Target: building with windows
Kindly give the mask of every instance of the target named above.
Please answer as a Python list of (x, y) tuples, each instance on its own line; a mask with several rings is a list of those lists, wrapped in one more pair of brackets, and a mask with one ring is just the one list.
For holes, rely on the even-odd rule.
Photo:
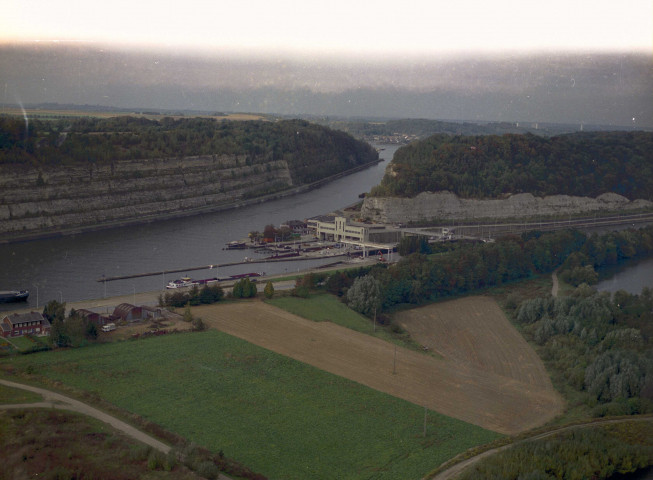
[(0, 334), (4, 337), (14, 337), (27, 335), (29, 334), (39, 336), (49, 335), (51, 327), (50, 322), (40, 313), (34, 312), (20, 314), (16, 313), (5, 316), (0, 323)]
[(366, 243), (369, 239), (369, 229), (366, 225), (360, 224), (349, 224), (348, 220), (344, 217), (336, 217), (331, 221), (326, 221), (318, 220), (315, 222), (316, 236), (321, 240), (328, 241)]

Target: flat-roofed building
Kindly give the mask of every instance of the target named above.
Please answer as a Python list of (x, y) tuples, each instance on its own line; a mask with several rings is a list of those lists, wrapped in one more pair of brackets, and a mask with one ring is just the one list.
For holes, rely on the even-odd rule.
[(340, 242), (346, 241), (363, 243), (368, 241), (369, 232), (369, 228), (364, 225), (349, 224), (347, 218), (336, 216), (333, 222), (316, 220), (316, 236), (321, 240)]

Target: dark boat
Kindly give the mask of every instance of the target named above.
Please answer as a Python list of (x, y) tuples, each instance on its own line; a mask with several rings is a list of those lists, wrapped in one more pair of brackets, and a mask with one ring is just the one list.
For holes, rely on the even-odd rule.
[(26, 301), (30, 293), (26, 290), (14, 290), (10, 291), (0, 291), (0, 303), (6, 303), (13, 302)]
[(238, 279), (245, 278), (256, 277), (264, 275), (264, 273), (251, 272), (253, 273), (248, 273), (232, 275), (228, 278), (233, 279)]

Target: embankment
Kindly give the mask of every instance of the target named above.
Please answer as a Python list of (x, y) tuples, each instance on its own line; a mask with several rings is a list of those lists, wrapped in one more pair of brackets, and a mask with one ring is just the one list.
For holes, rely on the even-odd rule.
[(436, 220), (463, 220), (517, 218), (529, 218), (541, 216), (572, 215), (596, 212), (613, 212), (653, 208), (653, 202), (642, 200), (630, 201), (626, 198), (614, 193), (607, 193), (594, 198), (559, 195), (543, 197), (536, 197), (529, 193), (517, 194), (504, 199), (490, 199), (482, 200), (461, 198), (450, 192), (443, 191), (434, 193), (424, 192), (412, 198), (386, 197), (366, 197), (361, 210), (361, 216), (382, 223), (426, 222)]
[(284, 160), (261, 163), (249, 162), (245, 156), (223, 155), (122, 161), (100, 166), (92, 165), (4, 172), (0, 177), (0, 243), (25, 240), (141, 223), (234, 208), (302, 192), (376, 163), (372, 162), (309, 184), (295, 185), (289, 167)]

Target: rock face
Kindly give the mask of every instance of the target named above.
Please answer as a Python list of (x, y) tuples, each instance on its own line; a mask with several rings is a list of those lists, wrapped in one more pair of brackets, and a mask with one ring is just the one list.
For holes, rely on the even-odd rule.
[(93, 165), (34, 170), (3, 170), (0, 174), (0, 240), (27, 238), (50, 232), (72, 229), (84, 229), (124, 222), (133, 222), (212, 210), (293, 186), (289, 169), (285, 161), (259, 163), (246, 160), (244, 156), (202, 156), (196, 157), (125, 161), (99, 166)]
[(426, 191), (413, 198), (375, 197), (365, 197), (360, 216), (379, 222), (390, 223), (423, 222), (427, 221), (456, 219), (457, 220), (517, 218), (585, 213), (601, 211), (614, 211), (628, 209), (650, 208), (653, 203), (645, 200), (630, 201), (624, 197), (613, 193), (607, 193), (594, 198), (559, 195), (543, 197), (536, 197), (528, 193), (513, 195), (505, 199), (492, 199), (486, 200), (462, 199), (447, 191), (432, 193)]

